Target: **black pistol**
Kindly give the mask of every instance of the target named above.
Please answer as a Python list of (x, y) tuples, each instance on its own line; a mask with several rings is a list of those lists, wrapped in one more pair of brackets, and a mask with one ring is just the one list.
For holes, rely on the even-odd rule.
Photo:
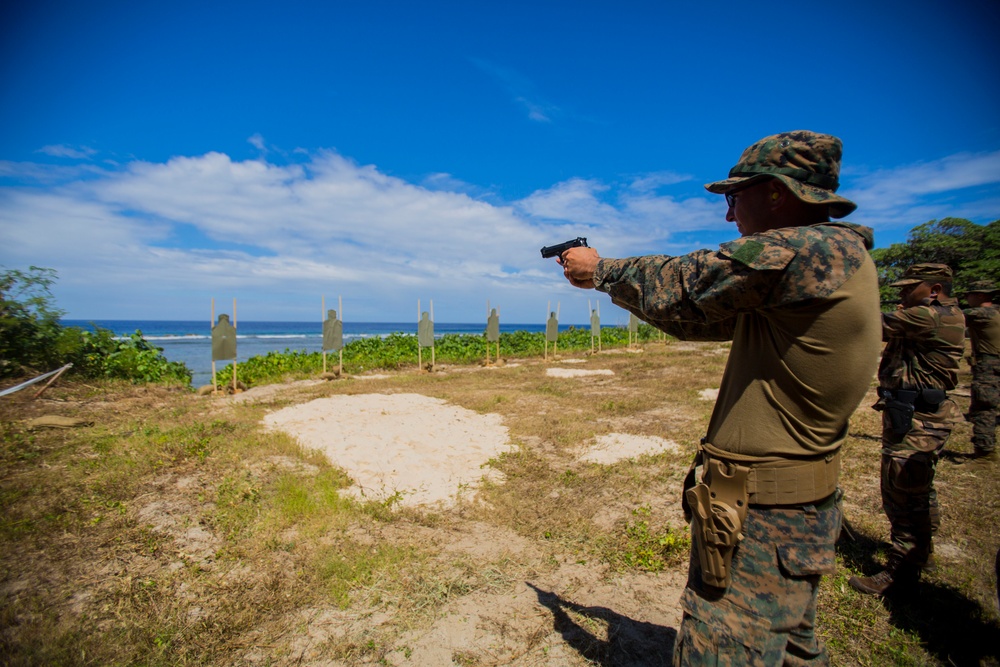
[(578, 247), (589, 247), (585, 237), (577, 237), (577, 238), (563, 243), (541, 248), (541, 254), (542, 258), (560, 257), (567, 249)]

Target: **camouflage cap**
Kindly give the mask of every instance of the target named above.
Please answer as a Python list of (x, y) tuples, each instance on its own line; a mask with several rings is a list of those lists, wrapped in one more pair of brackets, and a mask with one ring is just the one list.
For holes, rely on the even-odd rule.
[(995, 282), (988, 280), (980, 280), (972, 283), (968, 288), (964, 290), (964, 294), (974, 293), (993, 294), (998, 291)]
[(839, 186), (839, 176), (842, 153), (842, 142), (835, 136), (800, 130), (772, 135), (759, 140), (744, 151), (738, 163), (730, 170), (728, 179), (707, 184), (703, 186), (712, 193), (721, 194), (755, 179), (779, 178), (800, 199), (808, 203), (829, 205), (830, 216), (837, 219), (847, 216), (857, 208), (856, 203), (835, 194)]
[(953, 272), (949, 266), (945, 264), (935, 263), (918, 263), (907, 268), (900, 280), (897, 280), (889, 285), (893, 287), (900, 287), (925, 282), (950, 282), (953, 276)]

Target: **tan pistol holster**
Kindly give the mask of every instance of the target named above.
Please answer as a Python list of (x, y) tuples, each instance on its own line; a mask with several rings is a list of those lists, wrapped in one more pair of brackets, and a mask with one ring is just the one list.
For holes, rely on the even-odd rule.
[[(684, 481), (682, 504), (686, 520), (691, 523), (692, 540), (699, 555), (702, 577), (705, 584), (722, 588), (728, 587), (731, 576), (730, 568), (734, 551), (743, 537), (743, 526), (749, 506), (795, 506), (819, 502), (836, 492), (840, 468), (840, 449), (825, 455), (799, 459), (788, 459), (776, 456), (760, 457), (725, 452), (703, 440)], [(701, 483), (696, 483), (699, 464), (703, 469)]]
[[(691, 533), (700, 562), (702, 580), (706, 585), (722, 588), (728, 587), (731, 575), (731, 563), (734, 550), (743, 537), (742, 530), (748, 507), (747, 479), (750, 468), (709, 458), (705, 464), (705, 470), (702, 482), (689, 487), (685, 482), (684, 503), (685, 515), (691, 523)], [(688, 476), (693, 480), (694, 466)]]

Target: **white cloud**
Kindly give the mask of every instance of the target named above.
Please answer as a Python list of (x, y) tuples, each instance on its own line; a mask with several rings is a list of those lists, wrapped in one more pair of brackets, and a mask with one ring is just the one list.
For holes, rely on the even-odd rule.
[(629, 185), (629, 189), (637, 192), (646, 193), (652, 192), (661, 187), (679, 184), (691, 180), (691, 176), (666, 171), (642, 175), (635, 178)]
[[(542, 261), (538, 248), (583, 235), (607, 257), (650, 252), (676, 254), (714, 245), (736, 234), (720, 197), (706, 193), (687, 177), (669, 172), (641, 175), (614, 184), (574, 177), (504, 206), (471, 195), (477, 190), (442, 174), (429, 175), (423, 184), (413, 184), (329, 151), (298, 155), (299, 164), (277, 164), (264, 160), (235, 161), (221, 153), (104, 167), (89, 165), (71, 168), (0, 161), (0, 262), (13, 269), (36, 265), (58, 270), (57, 303), (74, 317), (172, 319), (197, 318), (210, 298), (240, 297), (245, 319), (310, 319), (321, 296), (343, 295), (355, 320), (409, 320), (417, 299), (434, 300), (439, 321), (476, 321), (487, 300), (501, 308), (507, 321), (528, 322), (542, 319), (546, 302), (561, 302), (569, 321), (585, 322), (594, 293), (568, 287), (552, 260)], [(852, 219), (885, 230), (951, 215), (981, 221), (997, 218), (1000, 154), (956, 155), (942, 161), (845, 175), (845, 194), (863, 206)]]
[[(152, 311), (159, 293), (187, 291), (195, 301), (221, 289), (238, 289), (256, 299), (276, 301), (275, 293), (301, 293), (303, 300), (322, 291), (338, 290), (371, 300), (369, 319), (393, 319), (385, 310), (410, 312), (409, 300), (436, 298), (447, 313), (446, 300), (455, 308), (478, 307), (480, 300), (520, 300), (542, 288), (568, 292), (558, 271), (542, 262), (537, 250), (552, 238), (544, 223), (537, 225), (516, 214), (513, 208), (488, 204), (462, 193), (433, 191), (390, 176), (331, 152), (321, 152), (303, 165), (277, 165), (263, 161), (236, 162), (220, 153), (174, 158), (164, 163), (137, 162), (82, 179), (64, 171), (65, 182), (47, 187), (0, 188), (0, 262), (13, 266), (32, 264), (57, 268), (74, 303), (61, 306), (83, 317), (109, 316), (115, 300), (134, 302), (138, 293), (148, 293)], [(37, 171), (8, 166), (10, 174)]]
[(249, 143), (257, 149), (262, 152), (266, 152), (267, 148), (264, 139), (262, 135), (257, 132), (247, 139), (248, 144)]
[(556, 185), (549, 189), (535, 192), (518, 203), (519, 208), (530, 216), (543, 219), (560, 220), (592, 226), (610, 226), (621, 220), (621, 214), (618, 209), (600, 200), (600, 194), (609, 190), (609, 186), (594, 180), (572, 179)]
[(725, 208), (718, 196), (690, 195), (685, 198), (656, 194), (653, 190), (661, 185), (674, 184), (672, 179), (661, 174), (638, 179), (618, 189), (594, 180), (572, 179), (534, 193), (516, 204), (528, 218), (561, 222), (567, 232), (584, 228), (611, 254), (630, 254), (655, 251), (659, 253), (675, 234), (699, 230), (714, 231), (735, 231), (734, 225), (725, 221)]
[(75, 159), (88, 159), (97, 153), (94, 149), (87, 147), (75, 147), (63, 145), (49, 145), (41, 148), (36, 151), (53, 157), (59, 157)]
[[(927, 221), (947, 217), (963, 217), (974, 220), (995, 219), (1000, 218), (995, 187), (1000, 181), (1000, 150), (989, 153), (960, 153), (938, 160), (866, 172), (862, 170), (846, 171), (843, 178), (851, 183), (840, 192), (860, 205), (853, 219), (878, 228), (909, 228)], [(985, 186), (993, 186), (994, 194), (981, 197), (968, 198), (965, 191)]]
[(486, 72), (502, 85), (515, 103), (526, 110), (529, 119), (536, 122), (551, 123), (554, 115), (559, 113), (560, 109), (555, 105), (543, 100), (534, 90), (533, 84), (527, 79), (514, 70), (500, 66), (492, 62), (480, 59), (470, 59), (476, 66)]

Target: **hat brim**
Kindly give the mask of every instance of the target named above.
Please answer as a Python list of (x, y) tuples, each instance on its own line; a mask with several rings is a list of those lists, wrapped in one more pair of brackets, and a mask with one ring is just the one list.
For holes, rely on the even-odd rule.
[(717, 194), (723, 194), (739, 186), (749, 186), (754, 181), (761, 181), (773, 178), (778, 178), (802, 201), (812, 204), (824, 204), (829, 206), (829, 213), (832, 218), (843, 218), (856, 210), (857, 204), (828, 190), (803, 183), (788, 176), (777, 174), (758, 174), (750, 177), (735, 177), (703, 185), (708, 191)]
[(716, 194), (724, 194), (730, 190), (739, 186), (745, 185), (749, 186), (752, 181), (761, 181), (774, 177), (771, 175), (763, 174), (746, 177), (734, 177), (704, 185), (705, 189)]
[(909, 278), (911, 279), (906, 279), (897, 281), (889, 284), (890, 287), (902, 287), (910, 285), (919, 284), (926, 281), (922, 279)]

